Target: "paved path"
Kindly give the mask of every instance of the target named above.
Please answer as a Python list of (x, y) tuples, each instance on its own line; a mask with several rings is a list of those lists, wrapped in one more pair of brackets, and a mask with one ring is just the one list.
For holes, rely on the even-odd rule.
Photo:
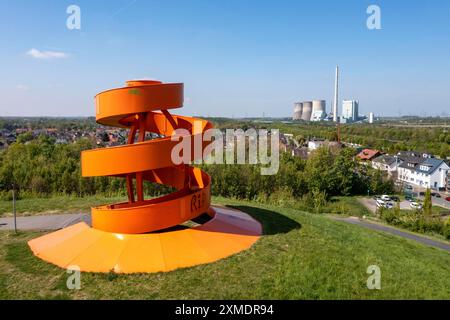
[(344, 218), (338, 217), (331, 217), (335, 220), (342, 221), (353, 224), (365, 227), (373, 230), (382, 231), (388, 233), (405, 238), (413, 240), (426, 245), (439, 248), (450, 252), (450, 244), (443, 242), (435, 240), (422, 236), (402, 231), (392, 227), (371, 222), (354, 217), (348, 217)]
[[(20, 230), (55, 230), (60, 229), (79, 222), (83, 221), (90, 224), (90, 214), (79, 213), (77, 214), (67, 214), (51, 215), (33, 216), (17, 217), (17, 228)], [(0, 230), (14, 230), (14, 217), (8, 217), (6, 218), (0, 218)]]

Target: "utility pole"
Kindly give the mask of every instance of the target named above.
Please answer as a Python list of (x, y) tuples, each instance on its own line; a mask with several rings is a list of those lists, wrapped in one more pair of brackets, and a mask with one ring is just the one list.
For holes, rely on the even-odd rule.
[(337, 142), (339, 143), (341, 142), (340, 131), (340, 123), (338, 122), (336, 123), (337, 131)]
[(17, 232), (17, 225), (16, 208), (16, 199), (15, 188), (15, 184), (13, 184), (12, 187), (13, 203), (13, 208), (14, 224), (14, 230), (16, 234)]

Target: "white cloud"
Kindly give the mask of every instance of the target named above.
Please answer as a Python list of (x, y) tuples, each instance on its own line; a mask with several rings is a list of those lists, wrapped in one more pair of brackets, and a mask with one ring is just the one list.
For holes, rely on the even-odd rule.
[(21, 84), (18, 84), (16, 87), (17, 91), (18, 90), (26, 91), (30, 89), (29, 86)]
[(37, 49), (33, 48), (26, 53), (26, 54), (34, 58), (39, 59), (46, 59), (63, 58), (67, 58), (69, 55), (67, 53), (54, 51), (41, 51)]

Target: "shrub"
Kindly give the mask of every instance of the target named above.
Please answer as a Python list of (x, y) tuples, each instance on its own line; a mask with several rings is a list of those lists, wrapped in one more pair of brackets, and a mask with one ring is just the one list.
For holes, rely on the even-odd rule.
[(446, 221), (444, 225), (444, 235), (446, 239), (450, 239), (450, 216)]
[(383, 220), (390, 224), (397, 225), (401, 224), (400, 216), (398, 212), (395, 210), (391, 209), (387, 209), (385, 210), (381, 210), (381, 211), (380, 215)]

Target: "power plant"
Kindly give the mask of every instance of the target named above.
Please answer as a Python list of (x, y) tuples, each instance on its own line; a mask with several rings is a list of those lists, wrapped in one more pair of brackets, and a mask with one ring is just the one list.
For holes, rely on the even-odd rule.
[(339, 97), (339, 66), (336, 66), (335, 72), (334, 95), (333, 105), (330, 114), (327, 114), (326, 109), (326, 100), (317, 100), (298, 102), (294, 104), (294, 109), (293, 120), (296, 121), (331, 121), (336, 122), (339, 126), (339, 123), (351, 123), (363, 121), (367, 121), (370, 123), (374, 123), (374, 116), (372, 112), (370, 112), (368, 117), (359, 115), (359, 100), (343, 100), (342, 105), (342, 113), (339, 117), (339, 105), (338, 101)]

